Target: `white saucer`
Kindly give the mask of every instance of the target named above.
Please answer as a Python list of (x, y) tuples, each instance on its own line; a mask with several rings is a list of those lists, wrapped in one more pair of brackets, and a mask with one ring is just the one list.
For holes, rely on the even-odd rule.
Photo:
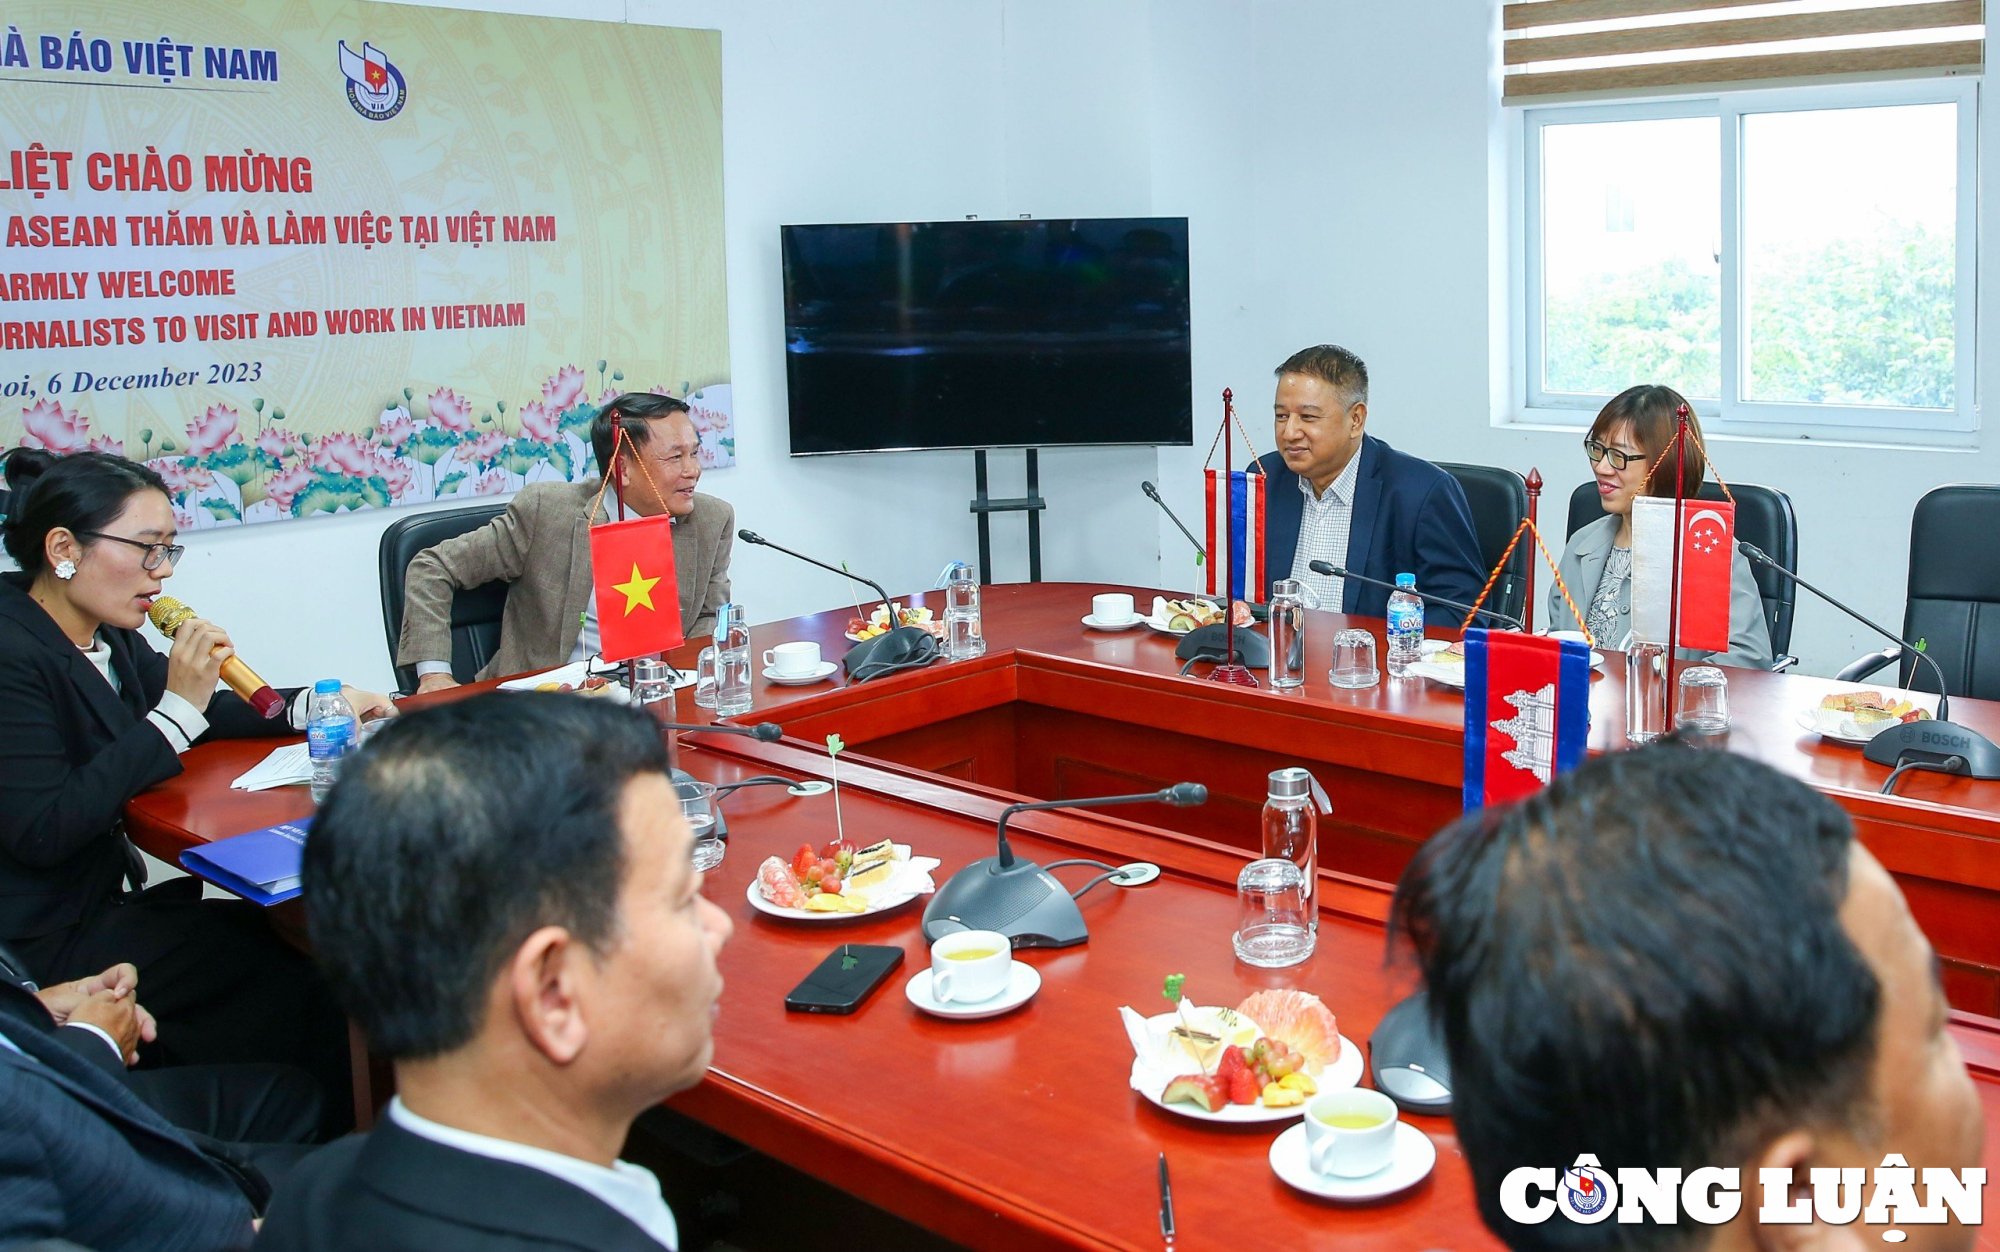
[(1375, 1173), (1358, 1177), (1333, 1177), (1320, 1174), (1311, 1168), (1304, 1123), (1291, 1127), (1276, 1137), (1269, 1151), (1269, 1162), (1279, 1178), (1294, 1188), (1324, 1198), (1355, 1201), (1377, 1199), (1406, 1189), (1427, 1177), (1436, 1161), (1436, 1147), (1426, 1134), (1408, 1122), (1397, 1123), (1391, 1162)]
[(762, 671), (762, 676), (768, 681), (777, 685), (808, 685), (822, 681), (831, 676), (839, 667), (838, 662), (822, 661), (811, 670), (800, 674), (783, 674), (771, 667), (765, 667)]
[(1120, 632), (1128, 630), (1146, 623), (1147, 618), (1136, 615), (1121, 622), (1099, 619), (1094, 613), (1083, 616), (1081, 622), (1087, 628), (1103, 631)]
[(906, 996), (919, 1010), (940, 1017), (961, 1020), (974, 1020), (1002, 1015), (1025, 1004), (1035, 996), (1041, 985), (1041, 976), (1035, 967), (1017, 960), (1011, 964), (1008, 985), (1003, 992), (985, 1001), (962, 1003), (938, 1001), (932, 994), (932, 970), (926, 967), (906, 983)]

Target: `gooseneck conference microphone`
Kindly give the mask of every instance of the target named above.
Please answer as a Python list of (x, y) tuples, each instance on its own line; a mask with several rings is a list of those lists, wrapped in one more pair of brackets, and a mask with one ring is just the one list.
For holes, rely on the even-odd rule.
[(1978, 732), (1948, 721), (1949, 704), (1942, 668), (1923, 649), (1868, 618), (1786, 568), (1751, 542), (1739, 540), (1736, 546), (1749, 560), (1772, 570), (1929, 665), (1937, 681), (1939, 697), (1935, 718), (1890, 727), (1869, 738), (1862, 755), (1869, 761), (1893, 768), (1881, 791), (1888, 794), (1906, 769), (1915, 769), (1958, 774), (1979, 779), (2000, 778), (2000, 747)]
[[(997, 829), (997, 856), (973, 861), (941, 886), (924, 912), (922, 930), (927, 943), (961, 930), (992, 930), (1007, 936), (1014, 947), (1063, 947), (1085, 942), (1089, 933), (1075, 900), (1093, 886), (1123, 871), (1109, 865), (1085, 859), (1051, 863), (1047, 868), (1015, 857), (1005, 835), (1008, 820), (1018, 812), (1070, 808), (1094, 808), (1149, 802), (1185, 807), (1205, 804), (1209, 793), (1204, 785), (1184, 781), (1155, 792), (1019, 803), (1002, 810)], [(1048, 870), (1071, 864), (1087, 864), (1108, 871), (1072, 895)]]
[[(1309, 561), (1309, 568), (1319, 574), (1353, 580), (1392, 591), (1400, 590), (1392, 583), (1357, 573), (1323, 560)], [(1474, 613), (1472, 605), (1440, 597), (1417, 588), (1408, 590), (1426, 602), (1463, 613)], [(1476, 612), (1517, 630), (1526, 631), (1526, 626), (1520, 619), (1493, 609), (1482, 607)]]
[[(854, 645), (843, 657), (843, 666), (850, 680), (858, 682), (928, 665), (939, 655), (937, 640), (930, 632), (920, 627), (896, 624), (881, 636)], [(871, 588), (882, 602), (887, 620), (896, 622), (895, 608), (880, 584), (837, 566), (823, 562), (777, 544), (748, 529), (738, 531), (738, 538), (747, 543), (767, 547), (803, 562), (853, 580)]]
[(1167, 505), (1158, 492), (1154, 483), (1150, 481), (1142, 481), (1142, 490), (1176, 526), (1196, 549), (1197, 553), (1206, 559), (1207, 553), (1206, 547), (1181, 521)]
[[(267, 719), (275, 717), (284, 706), (283, 698), (245, 663), (239, 657), (231, 656), (222, 663), (220, 677), (226, 685), (249, 704), (261, 716)], [(193, 610), (174, 597), (164, 595), (155, 599), (148, 612), (149, 619), (162, 635), (171, 640), (185, 623), (196, 616)]]
[[(782, 728), (775, 723), (765, 722), (748, 725), (737, 725), (726, 723), (683, 723), (662, 721), (658, 724), (665, 733), (670, 777), (674, 783), (700, 781), (679, 767), (677, 738), (680, 732), (716, 733), (741, 735), (765, 742), (775, 742), (782, 737)], [(718, 838), (728, 839), (728, 827), (719, 804), (710, 804), (714, 830)], [(720, 799), (721, 792), (719, 788), (715, 799)]]

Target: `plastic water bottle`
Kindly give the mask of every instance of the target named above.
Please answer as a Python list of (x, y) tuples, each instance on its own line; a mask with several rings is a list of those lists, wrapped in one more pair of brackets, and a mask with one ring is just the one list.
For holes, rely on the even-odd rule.
[(1396, 577), (1397, 591), (1390, 596), (1387, 606), (1388, 672), (1393, 677), (1403, 677), (1409, 666), (1421, 659), (1424, 634), (1424, 608), (1422, 600), (1414, 594), (1415, 579), (1413, 574), (1399, 573)]
[(1303, 686), (1304, 674), (1302, 642), (1304, 619), (1303, 585), (1299, 580), (1283, 579), (1272, 583), (1268, 619), (1270, 651), (1269, 684), (1273, 690), (1293, 690)]
[(311, 767), (311, 795), (316, 804), (322, 802), (332, 787), (343, 759), (357, 748), (358, 721), (355, 712), (342, 693), (341, 682), (337, 679), (323, 679), (316, 682), (308, 707), (307, 737)]
[(1262, 854), (1264, 858), (1288, 860), (1299, 867), (1303, 880), (1303, 900), (1311, 931), (1316, 935), (1318, 917), (1316, 903), (1317, 838), (1317, 815), (1331, 810), (1330, 800), (1311, 773), (1302, 767), (1288, 767), (1270, 772), (1267, 784), (1267, 802), (1262, 812)]
[(946, 595), (944, 651), (947, 660), (966, 660), (983, 656), (987, 649), (983, 636), (980, 605), (980, 587), (972, 567), (964, 562), (955, 562), (947, 569), (944, 584)]

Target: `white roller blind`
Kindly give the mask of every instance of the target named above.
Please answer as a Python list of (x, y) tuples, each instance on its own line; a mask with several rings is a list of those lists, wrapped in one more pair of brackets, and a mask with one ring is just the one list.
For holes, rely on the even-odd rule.
[(1504, 6), (1504, 103), (1540, 103), (1568, 97), (1638, 96), (1782, 84), (1979, 73), (1983, 70), (1984, 0), (1516, 0)]

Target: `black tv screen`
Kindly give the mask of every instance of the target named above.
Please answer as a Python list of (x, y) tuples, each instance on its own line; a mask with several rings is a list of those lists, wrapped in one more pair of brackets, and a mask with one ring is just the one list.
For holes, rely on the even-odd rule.
[(1187, 218), (1123, 218), (802, 225), (782, 227), (791, 451), (794, 456), (913, 449), (1190, 444), (1192, 428)]

